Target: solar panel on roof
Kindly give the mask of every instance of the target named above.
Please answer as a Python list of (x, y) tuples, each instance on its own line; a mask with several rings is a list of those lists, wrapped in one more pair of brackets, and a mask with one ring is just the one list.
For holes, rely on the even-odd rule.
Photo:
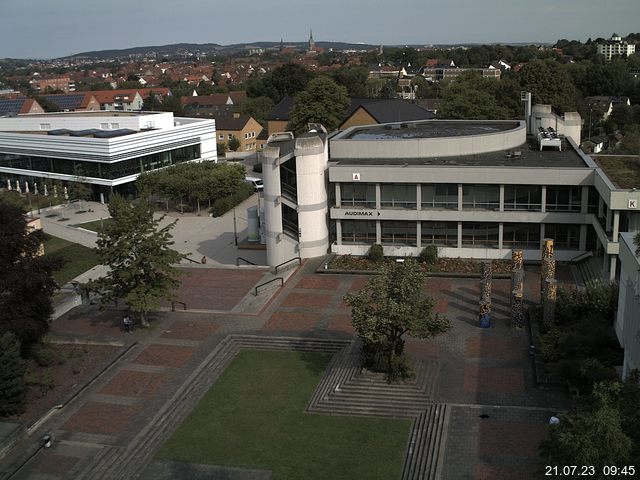
[(71, 131), (69, 136), (80, 137), (93, 136), (97, 133), (101, 132), (101, 130), (95, 129), (87, 129), (85, 130)]
[(54, 104), (60, 109), (63, 110), (71, 110), (79, 108), (81, 105), (85, 94), (81, 94), (73, 93), (75, 94), (55, 95), (45, 95), (42, 97)]
[(118, 129), (116, 130), (112, 130), (100, 131), (94, 135), (97, 138), (113, 138), (117, 137), (131, 134), (136, 132), (135, 130), (127, 129)]
[(0, 100), (0, 115), (16, 114), (19, 113), (26, 99), (4, 99)]

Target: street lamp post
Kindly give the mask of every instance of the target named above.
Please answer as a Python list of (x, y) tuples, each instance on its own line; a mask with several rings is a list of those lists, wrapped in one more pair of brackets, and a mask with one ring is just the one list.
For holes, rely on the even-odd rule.
[(234, 234), (234, 238), (235, 246), (238, 246), (237, 226), (236, 217), (235, 206), (233, 209), (233, 218)]

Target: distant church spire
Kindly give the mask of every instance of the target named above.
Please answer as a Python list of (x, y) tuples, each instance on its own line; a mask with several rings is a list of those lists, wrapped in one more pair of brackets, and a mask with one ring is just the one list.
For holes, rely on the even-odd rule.
[(312, 31), (311, 29), (310, 31), (310, 35), (308, 43), (308, 52), (314, 52), (315, 50), (315, 42), (313, 38)]
[(284, 48), (283, 40), (282, 36), (281, 39), (279, 51), (282, 52)]

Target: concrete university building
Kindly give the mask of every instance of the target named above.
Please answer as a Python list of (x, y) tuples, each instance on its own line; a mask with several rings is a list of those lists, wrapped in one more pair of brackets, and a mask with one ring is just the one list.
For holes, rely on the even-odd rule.
[(268, 263), (273, 266), (297, 256), (304, 258), (320, 256), (328, 253), (366, 255), (373, 244), (382, 244), (386, 256), (417, 256), (426, 245), (437, 245), (440, 256), (485, 259), (510, 259), (512, 249), (522, 249), (527, 260), (539, 260), (542, 239), (555, 239), (555, 255), (558, 260), (572, 260), (590, 251), (601, 258), (602, 272), (614, 280), (619, 269), (620, 232), (640, 230), (640, 189), (621, 189), (594, 160), (579, 150), (581, 119), (577, 113), (553, 114), (549, 106), (536, 105), (527, 121), (466, 121), (435, 120), (351, 127), (330, 137), (320, 125), (312, 125), (309, 132), (296, 138), (290, 133), (272, 134), (263, 152), (264, 212), (266, 228)]
[(133, 183), (141, 173), (188, 161), (217, 161), (215, 121), (189, 118), (175, 118), (171, 112), (118, 112), (96, 111), (35, 114), (0, 118), (0, 186), (17, 184), (23, 187), (26, 181), (32, 190), (37, 183), (40, 190), (54, 181), (62, 183), (80, 181), (91, 184), (93, 197), (107, 199), (114, 192), (125, 194), (135, 194)]

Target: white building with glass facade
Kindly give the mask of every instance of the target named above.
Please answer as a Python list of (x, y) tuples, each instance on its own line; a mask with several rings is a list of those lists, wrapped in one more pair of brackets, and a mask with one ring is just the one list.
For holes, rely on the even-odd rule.
[(32, 188), (34, 183), (38, 183), (42, 189), (43, 185), (53, 181), (64, 182), (82, 181), (91, 185), (94, 198), (108, 198), (113, 191), (129, 195), (135, 192), (133, 183), (141, 173), (188, 161), (217, 161), (215, 121), (189, 118), (175, 118), (171, 112), (116, 112), (96, 111), (37, 114), (0, 118), (0, 181), (2, 185), (29, 182)]

